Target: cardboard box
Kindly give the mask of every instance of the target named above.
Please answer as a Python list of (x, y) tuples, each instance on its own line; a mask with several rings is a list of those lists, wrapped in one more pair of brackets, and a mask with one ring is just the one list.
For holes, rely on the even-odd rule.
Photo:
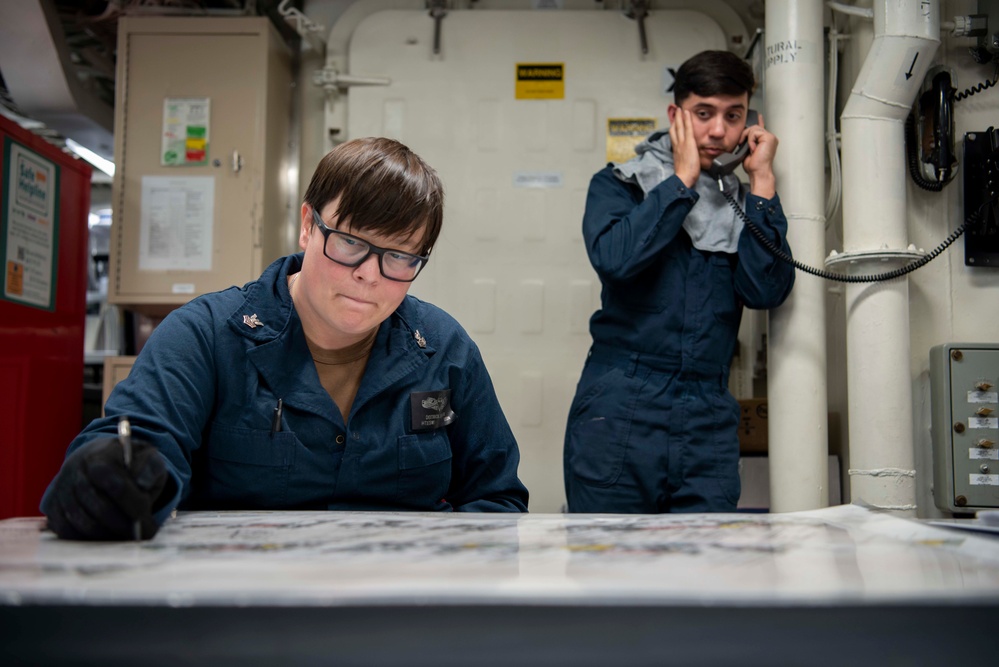
[(740, 421), (738, 431), (740, 453), (761, 454), (767, 454), (768, 448), (767, 399), (747, 399), (739, 401), (740, 407)]

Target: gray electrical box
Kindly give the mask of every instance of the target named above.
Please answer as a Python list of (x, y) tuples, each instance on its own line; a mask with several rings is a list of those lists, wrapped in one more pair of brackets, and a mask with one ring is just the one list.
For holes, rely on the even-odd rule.
[(930, 352), (930, 365), (934, 475), (934, 501), (940, 509), (956, 513), (969, 513), (982, 509), (999, 508), (999, 343), (949, 343), (933, 347)]

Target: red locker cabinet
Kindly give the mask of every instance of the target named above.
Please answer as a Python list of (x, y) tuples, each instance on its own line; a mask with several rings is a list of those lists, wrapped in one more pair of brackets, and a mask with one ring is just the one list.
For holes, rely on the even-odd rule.
[(2, 146), (2, 190), (0, 194), (0, 253), (4, 262), (0, 278), (0, 446), (0, 517), (39, 515), (38, 503), (46, 486), (59, 467), (68, 445), (80, 428), (82, 405), (84, 337), (86, 307), (88, 215), (90, 202), (91, 166), (65, 153), (7, 119), (0, 116), (0, 142)]

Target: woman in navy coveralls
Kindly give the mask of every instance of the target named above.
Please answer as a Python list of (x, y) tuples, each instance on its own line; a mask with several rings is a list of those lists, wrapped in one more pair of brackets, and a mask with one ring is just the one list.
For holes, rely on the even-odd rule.
[[(141, 521), (143, 537), (151, 537), (174, 508), (468, 511), (526, 512), (529, 494), (517, 476), (519, 451), (476, 345), (458, 323), (439, 308), (406, 294), (427, 259), (442, 226), (443, 190), (436, 173), (403, 145), (389, 139), (362, 139), (337, 146), (319, 164), (301, 206), (300, 253), (276, 260), (253, 283), (198, 297), (170, 314), (154, 331), (126, 379), (117, 385), (107, 401), (104, 417), (91, 423), (70, 445), (68, 458), (41, 502), (53, 531), (66, 538), (119, 539), (130, 537), (132, 522)], [(131, 421), (134, 455), (127, 472), (115, 430), (123, 415)]]

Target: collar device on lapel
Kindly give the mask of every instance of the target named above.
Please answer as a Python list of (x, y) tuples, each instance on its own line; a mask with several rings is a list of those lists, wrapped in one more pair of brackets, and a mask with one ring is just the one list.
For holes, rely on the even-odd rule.
[(249, 326), (252, 330), (258, 326), (263, 326), (264, 323), (258, 319), (258, 317), (256, 313), (248, 316), (244, 314), (242, 317), (244, 325)]

